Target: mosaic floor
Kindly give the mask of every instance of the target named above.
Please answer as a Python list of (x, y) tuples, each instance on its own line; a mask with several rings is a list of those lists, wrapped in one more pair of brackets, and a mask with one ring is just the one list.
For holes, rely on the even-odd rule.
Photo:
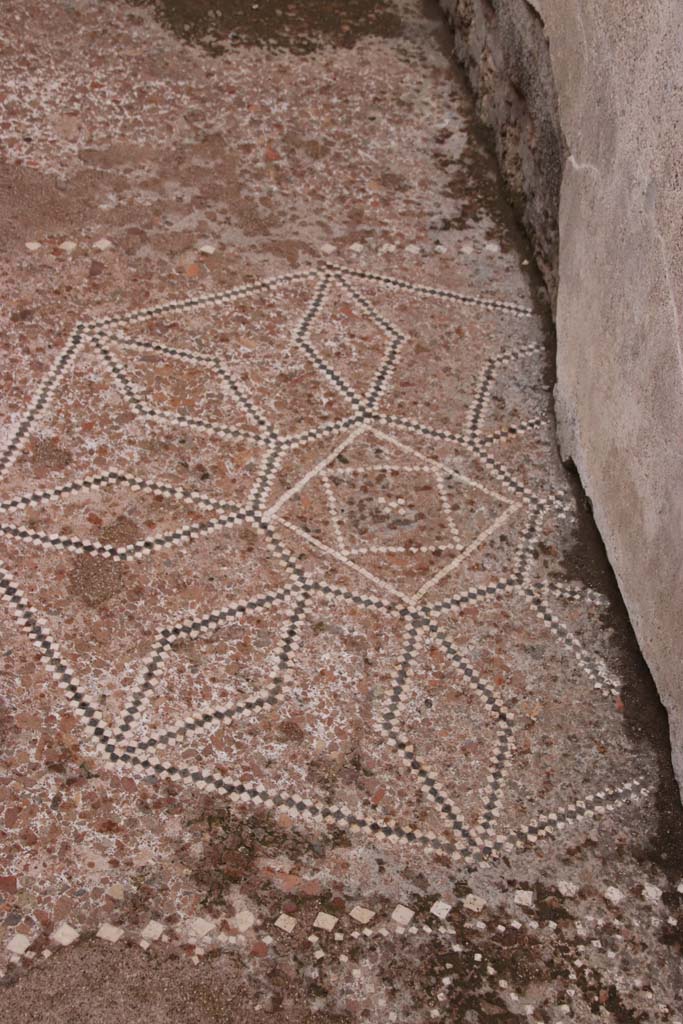
[[(0, 994), (15, 1020), (50, 1020), (46, 992), (58, 1017), (84, 1021), (159, 1020), (223, 1020), (237, 992), (253, 1020), (310, 1021), (683, 1021), (680, 955), (683, 886), (663, 724), (578, 487), (558, 461), (554, 437), (547, 313), (524, 246), (490, 192), (500, 186), (470, 124), (469, 108), (433, 11), (411, 4), (359, 4), (360, 36), (336, 19), (318, 24), (305, 3), (291, 5), (293, 45), (257, 33), (246, 7), (202, 25), (202, 40), (175, 37), (169, 11), (111, 2), (59, 7), (10, 4), (0, 23), (6, 51), (7, 195), (26, 195), (28, 223), (9, 212), (6, 293), (7, 386), (0, 484), (2, 678), (0, 682)], [(133, 973), (148, 996), (127, 1009), (73, 993), (106, 989), (105, 980)], [(60, 193), (85, 188), (84, 209), (40, 207), (41, 179)], [(61, 42), (69, 28), (90, 40), (86, 69)], [(129, 61), (146, 83), (125, 121)], [(169, 969), (185, 995), (182, 1011), (160, 994)], [(163, 133), (175, 132), (189, 96), (192, 106), (172, 156)], [(339, 158), (355, 132), (360, 142), (353, 168)], [(232, 996), (221, 996), (212, 970), (230, 978)], [(411, 75), (413, 100), (398, 101), (404, 75)], [(83, 110), (72, 105), (85, 79), (91, 84)], [(229, 172), (235, 195), (213, 186)], [(40, 26), (29, 46), (24, 18)]]

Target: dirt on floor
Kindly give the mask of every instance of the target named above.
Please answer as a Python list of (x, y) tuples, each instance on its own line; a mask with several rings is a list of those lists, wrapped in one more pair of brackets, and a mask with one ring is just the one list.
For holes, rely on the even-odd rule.
[(432, 0), (282, 1), (5, 0), (0, 15), (0, 268), (2, 272), (0, 450), (0, 1016), (17, 1024), (243, 1021), (425, 1024), (429, 1021), (672, 1024), (682, 1021), (683, 817), (669, 760), (665, 716), (638, 651), (586, 501), (556, 452), (552, 412), (553, 346), (547, 299), (452, 56), (448, 31)]

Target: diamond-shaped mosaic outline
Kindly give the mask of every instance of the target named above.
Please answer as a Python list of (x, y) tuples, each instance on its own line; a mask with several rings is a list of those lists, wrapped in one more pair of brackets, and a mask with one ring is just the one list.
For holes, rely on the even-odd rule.
[[(277, 523), (305, 538), (311, 545), (352, 568), (412, 607), (419, 605), (430, 589), (454, 571), (490, 535), (498, 529), (521, 507), (520, 503), (498, 493), (463, 474), (450, 469), (387, 434), (372, 424), (362, 424), (357, 427), (318, 464), (278, 498), (276, 502), (265, 510), (264, 519)], [(393, 447), (413, 460), (413, 465), (405, 468), (432, 473), (437, 480), (454, 479), (484, 494), (505, 506), (504, 511), (497, 515), (466, 547), (455, 545), (456, 553), (447, 565), (437, 570), (428, 577), (414, 595), (408, 595), (355, 562), (350, 554), (345, 551), (343, 542), (336, 548), (324, 544), (307, 531), (295, 526), (286, 516), (286, 504), (298, 494), (302, 493), (310, 482), (325, 475), (336, 460), (357, 441), (366, 436), (373, 436), (385, 444)], [(375, 468), (371, 466), (361, 471), (370, 472)], [(441, 494), (442, 505), (446, 501)]]
[[(546, 596), (553, 587), (532, 580), (527, 570), (541, 520), (547, 513), (565, 517), (569, 506), (563, 496), (541, 498), (522, 484), (490, 452), (491, 446), (542, 424), (539, 417), (484, 436), (480, 428), (496, 373), (519, 357), (538, 350), (535, 344), (505, 351), (485, 361), (462, 435), (434, 429), (410, 419), (379, 415), (375, 406), (389, 383), (405, 337), (383, 319), (355, 289), (357, 280), (377, 281), (390, 289), (404, 290), (446, 302), (469, 304), (492, 311), (525, 317), (533, 312), (514, 303), (470, 296), (403, 281), (383, 275), (326, 265), (323, 269), (292, 274), (236, 288), (224, 293), (169, 303), (138, 312), (77, 325), (0, 458), (0, 475), (7, 470), (22, 449), (31, 427), (48, 406), (60, 382), (85, 342), (93, 342), (141, 417), (154, 415), (133, 393), (106, 346), (107, 332), (129, 322), (140, 322), (165, 312), (189, 309), (209, 303), (224, 304), (236, 296), (255, 293), (294, 280), (308, 278), (317, 282), (314, 297), (294, 337), (318, 368), (346, 394), (350, 389), (311, 347), (306, 335), (323, 301), (330, 281), (337, 279), (384, 329), (389, 340), (386, 356), (366, 396), (353, 395), (357, 414), (337, 423), (278, 440), (269, 435), (258, 439), (264, 450), (263, 463), (248, 504), (232, 516), (223, 516), (219, 529), (245, 520), (261, 527), (269, 545), (288, 566), (299, 585), (360, 603), (384, 608), (391, 614), (411, 619), (418, 628), (440, 629), (430, 616), (446, 608), (459, 608), (514, 589), (522, 593), (539, 618), (576, 657), (595, 689), (613, 698), (618, 687), (598, 658), (591, 655), (551, 611)], [(526, 506), (529, 522), (511, 577), (465, 591), (433, 606), (414, 607), (307, 581), (261, 514), (270, 482), (284, 450), (296, 448), (313, 439), (345, 432), (363, 423), (411, 430), (425, 437), (451, 441), (468, 449), (499, 483)], [(495, 834), (494, 814), (463, 841), (455, 842), (391, 822), (355, 815), (290, 794), (269, 793), (264, 787), (233, 782), (204, 769), (179, 769), (140, 750), (123, 751), (101, 712), (90, 704), (39, 613), (33, 609), (9, 573), (1, 569), (0, 591), (17, 621), (41, 653), (41, 660), (70, 701), (100, 752), (106, 759), (155, 776), (174, 778), (227, 795), (233, 801), (287, 809), (315, 821), (448, 853), (455, 860), (473, 861), (519, 846), (616, 805), (622, 791), (630, 797), (647, 792), (641, 779), (631, 780), (546, 814), (504, 836)], [(206, 425), (179, 416), (182, 426), (206, 430)], [(556, 591), (590, 600), (590, 594), (573, 593), (571, 586)], [(509, 748), (503, 757), (503, 769), (507, 767)]]

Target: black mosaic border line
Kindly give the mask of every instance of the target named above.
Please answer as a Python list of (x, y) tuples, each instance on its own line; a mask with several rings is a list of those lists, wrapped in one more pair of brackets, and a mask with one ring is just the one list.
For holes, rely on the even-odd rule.
[(304, 446), (312, 441), (320, 440), (340, 434), (367, 421), (370, 416), (366, 413), (358, 413), (341, 420), (306, 430), (298, 434), (287, 435), (280, 438), (279, 444), (284, 451), (292, 451)]
[(30, 429), (46, 408), (62, 376), (79, 351), (85, 335), (85, 329), (83, 324), (77, 324), (76, 328), (69, 337), (64, 349), (58, 356), (52, 368), (39, 386), (35, 399), (20, 422), (0, 457), (0, 478), (9, 469), (15, 459), (20, 453), (27, 438)]
[(487, 448), (473, 445), (470, 449), (471, 453), (478, 458), (481, 463), (497, 481), (513, 493), (532, 509), (546, 508), (548, 504), (547, 500), (539, 496), (522, 484), (502, 465), (491, 455)]
[[(269, 684), (254, 697), (246, 699), (228, 707), (209, 708), (196, 715), (188, 716), (180, 725), (158, 732), (144, 740), (138, 741), (134, 747), (127, 746), (126, 751), (147, 751), (174, 743), (192, 733), (209, 728), (215, 724), (228, 723), (241, 715), (259, 711), (269, 707), (275, 707), (282, 699), (291, 655), (298, 631), (309, 597), (307, 593), (300, 591), (298, 600), (282, 628), (278, 658), (278, 668)], [(254, 602), (247, 612), (265, 607), (265, 603)], [(293, 590), (288, 597), (295, 597), (297, 592)]]
[(483, 447), (503, 442), (526, 433), (534, 430), (543, 425), (544, 421), (542, 417), (531, 417), (530, 419), (517, 423), (506, 428), (502, 428), (486, 435), (479, 435), (478, 440), (478, 444)]
[(125, 562), (139, 559), (171, 546), (178, 546), (250, 519), (250, 513), (237, 513), (219, 517), (206, 523), (193, 525), (141, 540), (127, 546), (117, 547), (96, 541), (85, 541), (60, 535), (50, 534), (12, 524), (0, 523), (0, 534), (15, 540), (23, 541), (43, 547), (75, 552), (96, 557), (102, 557), (117, 562)]
[(194, 428), (217, 437), (247, 442), (259, 447), (268, 446), (271, 442), (270, 436), (200, 419), (155, 408), (144, 401), (130, 381), (119, 359), (100, 338), (93, 337), (92, 341), (118, 386), (120, 392), (139, 416), (147, 420), (158, 420), (171, 422), (180, 426)]
[(427, 426), (418, 422), (405, 417), (376, 413), (372, 413), (367, 417), (370, 422), (379, 423), (388, 427), (394, 426), (436, 440), (446, 441), (464, 449), (470, 451), (469, 447), (462, 435), (457, 435), (451, 432)]
[(365, 608), (375, 608), (390, 616), (408, 619), (415, 614), (413, 609), (397, 601), (391, 601), (375, 596), (360, 594), (334, 585), (306, 579), (307, 585), (312, 592), (319, 592), (325, 595)]
[(248, 395), (244, 394), (241, 387), (217, 356), (210, 356), (158, 343), (128, 338), (124, 335), (117, 333), (108, 337), (109, 345), (113, 344), (122, 347), (154, 352), (199, 367), (207, 367), (214, 371), (227, 386), (233, 397), (236, 404), (260, 427), (266, 431), (266, 435), (273, 439), (278, 438), (274, 427), (256, 407)]
[[(496, 819), (500, 811), (503, 798), (503, 784), (514, 748), (513, 724), (514, 718), (513, 714), (495, 695), (476, 670), (458, 651), (439, 625), (430, 621), (427, 626), (432, 638), (450, 658), (466, 681), (472, 691), (479, 696), (487, 710), (496, 717), (497, 739), (489, 765), (482, 813), (477, 826), (487, 835), (494, 829)], [(477, 839), (477, 846), (481, 842)]]
[(309, 333), (317, 317), (323, 306), (333, 279), (332, 275), (325, 273), (322, 277), (309, 306), (304, 315), (294, 334), (294, 343), (302, 349), (316, 368), (359, 413), (364, 411), (364, 402), (357, 393), (340, 374), (327, 364), (309, 341)]
[(602, 815), (617, 807), (642, 798), (650, 792), (650, 788), (641, 776), (627, 781), (620, 786), (610, 787), (588, 795), (555, 811), (537, 817), (518, 829), (512, 831), (502, 837), (497, 837), (490, 849), (491, 853), (508, 852), (514, 849), (521, 849), (565, 827), (577, 824), (587, 817), (592, 817), (596, 814)]
[(424, 792), (453, 830), (467, 842), (471, 840), (470, 833), (464, 821), (462, 813), (447, 795), (437, 778), (416, 753), (412, 744), (401, 730), (400, 715), (400, 707), (405, 689), (411, 675), (411, 667), (419, 646), (421, 630), (418, 617), (412, 616), (407, 625), (406, 640), (400, 663), (390, 689), (380, 720), (380, 727), (387, 743), (396, 750), (412, 774), (417, 777)]
[[(495, 854), (497, 841), (491, 843), (488, 832), (483, 840), (476, 835), (474, 851), (462, 853), (462, 842), (453, 843), (394, 823), (385, 823), (288, 795), (272, 794), (257, 786), (244, 787), (207, 772), (175, 768), (141, 755), (138, 748), (118, 754), (112, 745), (110, 730), (103, 724), (101, 714), (85, 702), (81, 707), (82, 695), (48, 635), (32, 626), (36, 616), (11, 583), (4, 594), (16, 608), (16, 597), (21, 605), (19, 616), (25, 624), (30, 637), (43, 651), (43, 660), (61, 680), (60, 685), (79, 700), (78, 714), (87, 720), (86, 732), (94, 736), (102, 751), (112, 761), (122, 760), (138, 770), (151, 771), (156, 775), (169, 773), (176, 777), (216, 788), (239, 800), (246, 799), (256, 802), (288, 802), (289, 809), (328, 823), (343, 821), (347, 827), (385, 836), (400, 842), (415, 842), (439, 851), (449, 851), (454, 858), (477, 861), (490, 853)], [(74, 333), (71, 352), (63, 352), (42, 387), (36, 400), (9, 445), (3, 466), (8, 465), (8, 457), (19, 448), (35, 419), (45, 408), (60, 378), (83, 338), (89, 337), (95, 344), (105, 336), (107, 326), (118, 323), (137, 323), (166, 312), (175, 312), (210, 304), (221, 305), (232, 299), (268, 288), (276, 290), (294, 280), (312, 279), (321, 282), (315, 292), (320, 299), (309, 307), (310, 318), (299, 326), (304, 338), (324, 296), (323, 279), (329, 278), (333, 269), (330, 265), (326, 270), (286, 275), (253, 285), (244, 286), (216, 295), (170, 303), (139, 312), (95, 322), (89, 328), (96, 333), (88, 335), (88, 326), (78, 325)], [(495, 478), (523, 497), (528, 507), (534, 510), (565, 509), (562, 503), (539, 498), (517, 481), (504, 467), (482, 450), (490, 442), (477, 434), (486, 398), (485, 393), (476, 410), (477, 438), (438, 431), (399, 417), (383, 417), (361, 405), (359, 414), (335, 424), (329, 424), (286, 438), (279, 438), (278, 449), (295, 448), (312, 440), (325, 437), (363, 422), (392, 424), (420, 432), (426, 436), (460, 444), (483, 462)], [(391, 278), (335, 267), (333, 272), (383, 283), (389, 287), (405, 288), (419, 294), (474, 304), (515, 314), (530, 315), (532, 311), (507, 303), (461, 295), (440, 289), (432, 289)], [(358, 595), (316, 582), (307, 583), (290, 552), (285, 561), (289, 570), (298, 581), (292, 590), (326, 593), (367, 606), (371, 605), (418, 622), (415, 610), (404, 607), (398, 602)], [(127, 387), (126, 397), (131, 404), (138, 403), (141, 413), (148, 418), (160, 418), (214, 432), (211, 425), (185, 417), (166, 416), (148, 408), (138, 398), (123, 372), (120, 380), (109, 366), (120, 386)], [(505, 743), (500, 746), (492, 771), (492, 785), (500, 785), (504, 773)], [(475, 588), (477, 599), (504, 592), (510, 585), (510, 581), (499, 581), (490, 587)], [(525, 346), (518, 350), (496, 356), (496, 369), (537, 346)], [(266, 521), (260, 523), (267, 534), (267, 544), (279, 546), (280, 554), (287, 552)], [(468, 679), (466, 664), (455, 652), (454, 662)], [(489, 829), (495, 815), (494, 795), (484, 813), (490, 814)], [(450, 603), (453, 608), (463, 603), (462, 595), (456, 595)], [(364, 308), (384, 322), (366, 299)], [(513, 436), (524, 424), (508, 428), (506, 436)], [(427, 627), (432, 635), (438, 627), (428, 618)], [(580, 811), (563, 811), (568, 821)], [(510, 728), (506, 720), (503, 731), (505, 737), (509, 738)], [(531, 836), (536, 826), (533, 822), (526, 829)], [(262, 479), (266, 488), (269, 474), (267, 469)], [(245, 432), (247, 440), (253, 441), (255, 435)], [(486, 393), (490, 388), (492, 380), (486, 380)], [(243, 520), (249, 513), (237, 513)], [(426, 605), (423, 613), (434, 611)], [(519, 577), (515, 577), (515, 588), (519, 585)], [(576, 647), (570, 647), (576, 657)]]
[(616, 682), (610, 680), (608, 671), (598, 659), (588, 653), (576, 638), (567, 628), (549, 606), (545, 598), (543, 587), (525, 586), (522, 592), (528, 603), (536, 613), (537, 618), (547, 626), (551, 632), (576, 659), (593, 684), (594, 688), (611, 697), (618, 697), (621, 688)]
[(436, 602), (422, 605), (417, 611), (426, 616), (439, 615), (443, 612), (475, 605), (489, 599), (490, 597), (504, 594), (516, 588), (519, 582), (513, 576), (498, 580), (494, 583), (473, 587), (462, 593), (454, 595), (450, 598)]
[(293, 282), (318, 278), (321, 274), (317, 268), (274, 276), (252, 283), (235, 286), (234, 288), (214, 293), (207, 293), (182, 300), (170, 300), (165, 303), (113, 317), (107, 317), (91, 321), (83, 325), (86, 330), (96, 332), (114, 325), (143, 322), (156, 316), (213, 305), (224, 305), (232, 299), (254, 294), (265, 290), (275, 291)]
[(519, 587), (528, 582), (531, 561), (540, 541), (540, 528), (548, 512), (548, 508), (537, 508), (529, 511), (527, 520), (523, 528), (521, 540), (514, 554), (514, 560), (513, 575)]
[(206, 495), (169, 484), (133, 476), (116, 471), (110, 471), (96, 476), (87, 477), (50, 489), (35, 492), (12, 499), (0, 502), (0, 511), (13, 511), (46, 503), (65, 494), (74, 494), (83, 491), (102, 489), (117, 484), (124, 484), (132, 489), (165, 497), (169, 497), (198, 509), (237, 512), (240, 507), (223, 499), (213, 499)]
[(224, 608), (212, 611), (197, 619), (186, 619), (161, 630), (141, 671), (139, 684), (134, 688), (132, 698), (119, 720), (120, 724), (115, 734), (117, 742), (123, 743), (134, 725), (139, 718), (147, 698), (154, 690), (156, 684), (162, 673), (167, 653), (178, 640), (195, 639), (209, 634), (231, 619), (237, 619), (256, 611), (275, 605), (285, 604), (300, 589), (297, 585), (289, 583), (273, 592), (268, 592), (255, 598), (230, 604)]
[(174, 626), (162, 630), (142, 671), (142, 680), (123, 716), (116, 737), (121, 743), (139, 716), (146, 696), (153, 690), (156, 680), (160, 675), (163, 667), (164, 653), (177, 639), (184, 638), (194, 639), (213, 630), (229, 619), (275, 603), (284, 603), (297, 593), (305, 593), (315, 588), (309, 586), (291, 554), (275, 535), (269, 524), (255, 517), (249, 517), (249, 521), (260, 529), (266, 541), (282, 567), (288, 571), (291, 577), (290, 582), (274, 591), (245, 602), (234, 602), (226, 608), (215, 611), (195, 620), (183, 620)]
[(353, 288), (343, 274), (339, 273), (334, 276), (355, 302), (388, 338), (388, 347), (383, 361), (375, 374), (368, 390), (363, 399), (365, 407), (368, 411), (373, 410), (389, 384), (397, 363), (400, 351), (407, 340), (405, 335), (376, 311), (370, 302)]
[(155, 759), (130, 756), (128, 760), (132, 767), (150, 770), (156, 778), (171, 778), (180, 781), (192, 781), (203, 787), (241, 801), (267, 807), (287, 810), (305, 819), (324, 825), (358, 831), (374, 837), (381, 837), (402, 843), (413, 843), (424, 848), (447, 854), (456, 860), (464, 859), (454, 843), (396, 823), (360, 815), (335, 805), (321, 804), (301, 796), (285, 793), (273, 793), (264, 787), (253, 784), (238, 783), (206, 770), (187, 768), (178, 769), (161, 763)]
[[(513, 362), (530, 355), (543, 353), (542, 347), (536, 341), (512, 349), (505, 350), (487, 359), (480, 374), (474, 397), (466, 416), (466, 439), (471, 444), (477, 446), (483, 444), (480, 434), (480, 427), (483, 414), (490, 401), (491, 389), (500, 369), (508, 366)], [(536, 417), (540, 423), (540, 417)]]
[(58, 646), (47, 630), (43, 621), (28, 601), (12, 576), (4, 566), (0, 565), (0, 598), (10, 606), (11, 611), (19, 626), (38, 649), (41, 655), (41, 662), (55, 679), (59, 688), (65, 691), (68, 699), (74, 706), (74, 713), (84, 720), (85, 729), (89, 735), (94, 736), (105, 754), (114, 758), (114, 747), (110, 729), (105, 723), (102, 713), (93, 706), (77, 684), (76, 678), (60, 654)]
[(256, 515), (264, 510), (264, 503), (267, 498), (274, 476), (284, 453), (284, 449), (280, 443), (276, 443), (266, 456), (263, 467), (258, 475), (257, 479), (248, 499), (248, 506)]
[(445, 289), (419, 285), (400, 279), (385, 275), (343, 266), (328, 262), (325, 267), (343, 274), (383, 284), (391, 288), (407, 290), (417, 294), (471, 305), (475, 305), (492, 310), (511, 313), (515, 315), (527, 317), (533, 315), (534, 311), (530, 308), (513, 302), (463, 294)]

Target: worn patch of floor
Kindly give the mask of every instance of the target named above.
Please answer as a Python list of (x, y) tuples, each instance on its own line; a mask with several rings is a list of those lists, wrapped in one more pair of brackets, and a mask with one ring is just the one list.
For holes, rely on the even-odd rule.
[(8, 0), (0, 18), (2, 163), (3, 375), (0, 541), (2, 572), (0, 720), (0, 1005), (14, 1022), (215, 1021), (250, 1016), (256, 1021), (681, 1021), (681, 816), (668, 761), (665, 724), (578, 489), (556, 458), (551, 410), (552, 362), (543, 297), (471, 119), (469, 100), (450, 60), (447, 33), (429, 5), (393, 2), (340, 5), (198, 5)]

